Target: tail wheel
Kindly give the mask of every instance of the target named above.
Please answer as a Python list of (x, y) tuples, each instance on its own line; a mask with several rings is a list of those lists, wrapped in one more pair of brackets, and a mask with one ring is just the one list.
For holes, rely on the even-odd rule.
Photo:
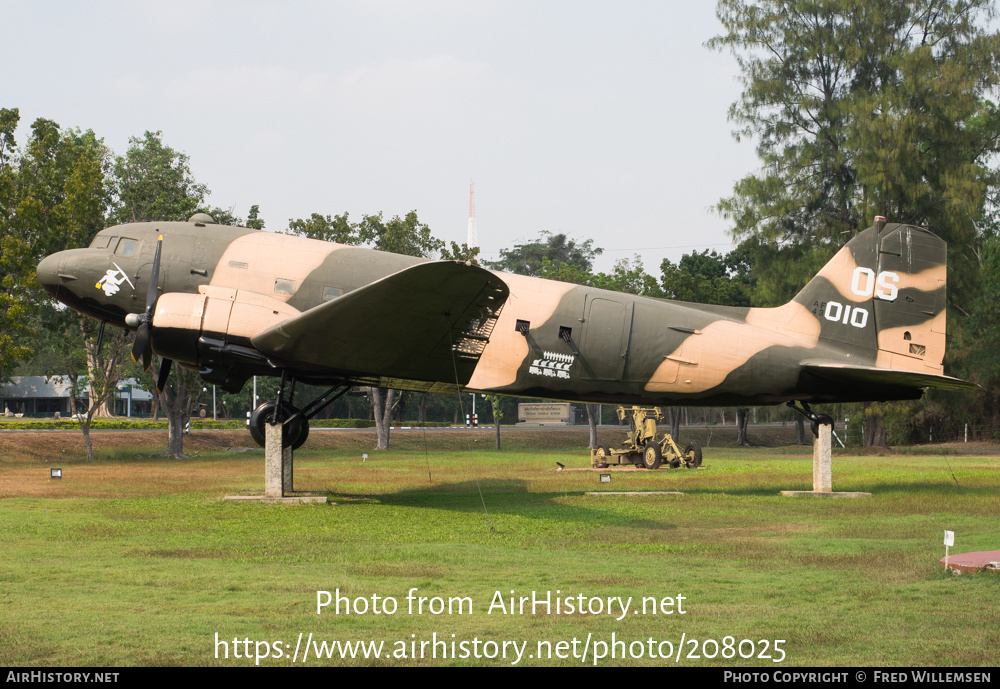
[[(252, 438), (259, 446), (264, 447), (266, 443), (266, 426), (273, 420), (276, 404), (273, 400), (261, 404), (251, 415), (249, 428)], [(308, 421), (300, 417), (292, 424), (283, 428), (283, 436), (282, 443), (283, 447), (291, 446), (293, 450), (302, 446), (308, 437), (309, 427)], [(299, 411), (293, 406), (284, 403), (282, 407), (282, 421), (289, 418)]]
[(610, 447), (606, 444), (598, 444), (595, 450), (594, 466), (597, 468), (607, 468), (611, 455)]
[(688, 468), (696, 468), (702, 466), (702, 451), (699, 445), (695, 441), (687, 444), (683, 454), (685, 466)]
[(649, 442), (646, 446), (643, 453), (643, 466), (647, 469), (654, 470), (659, 468), (662, 462), (662, 452), (660, 446), (654, 442)]
[(815, 437), (818, 437), (820, 425), (827, 425), (834, 426), (834, 419), (829, 414), (817, 414), (811, 423), (811, 428)]

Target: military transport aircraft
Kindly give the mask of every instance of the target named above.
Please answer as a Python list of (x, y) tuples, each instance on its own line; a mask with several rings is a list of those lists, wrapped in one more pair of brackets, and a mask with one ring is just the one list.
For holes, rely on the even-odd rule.
[[(198, 370), (205, 380), (235, 393), (254, 375), (282, 376), (279, 398), (260, 406), (252, 416), (251, 433), (263, 445), (265, 419), (284, 419), (285, 443), (299, 447), (308, 434), (308, 420), (355, 384), (444, 393), (461, 388), (490, 393), (588, 402), (654, 405), (743, 405), (788, 403), (817, 422), (808, 403), (916, 399), (926, 387), (958, 388), (972, 385), (945, 375), (946, 245), (928, 230), (883, 220), (852, 238), (789, 304), (774, 308), (724, 307), (662, 300), (488, 270), (458, 261), (435, 261), (263, 231), (217, 224), (203, 213), (186, 221), (119, 225), (100, 231), (90, 246), (45, 257), (36, 270), (40, 283), (55, 299), (101, 322), (136, 331), (132, 355), (149, 367), (153, 351), (163, 357), (157, 385), (162, 391), (172, 363)], [(325, 394), (299, 411), (285, 400), (286, 380), (330, 386)]]

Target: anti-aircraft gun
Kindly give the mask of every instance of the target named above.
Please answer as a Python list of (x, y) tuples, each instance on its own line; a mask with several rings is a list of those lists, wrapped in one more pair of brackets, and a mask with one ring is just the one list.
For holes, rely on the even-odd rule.
[(699, 445), (693, 442), (688, 443), (683, 451), (677, 445), (670, 434), (666, 433), (657, 441), (657, 421), (662, 421), (664, 417), (659, 408), (633, 406), (629, 409), (618, 407), (617, 412), (620, 422), (629, 419), (629, 428), (622, 449), (612, 449), (606, 444), (599, 444), (593, 453), (592, 461), (593, 467), (604, 468), (611, 464), (621, 465), (629, 464), (650, 469), (658, 469), (664, 461), (672, 468), (680, 467), (682, 463), (688, 468), (696, 468), (702, 465), (702, 451)]

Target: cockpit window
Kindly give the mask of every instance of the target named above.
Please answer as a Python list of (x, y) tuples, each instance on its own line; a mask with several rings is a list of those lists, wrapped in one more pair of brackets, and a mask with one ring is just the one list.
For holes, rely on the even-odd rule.
[(137, 246), (137, 240), (123, 237), (119, 241), (115, 249), (115, 254), (121, 256), (130, 257), (135, 255)]
[(99, 235), (94, 238), (90, 248), (107, 248), (112, 237), (105, 235), (103, 236)]

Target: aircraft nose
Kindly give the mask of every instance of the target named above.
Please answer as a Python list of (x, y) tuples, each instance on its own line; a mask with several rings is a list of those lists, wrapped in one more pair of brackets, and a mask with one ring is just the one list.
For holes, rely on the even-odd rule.
[(59, 273), (60, 254), (58, 253), (45, 257), (38, 265), (36, 271), (37, 278), (40, 285), (51, 295), (55, 297), (59, 287), (62, 282)]

